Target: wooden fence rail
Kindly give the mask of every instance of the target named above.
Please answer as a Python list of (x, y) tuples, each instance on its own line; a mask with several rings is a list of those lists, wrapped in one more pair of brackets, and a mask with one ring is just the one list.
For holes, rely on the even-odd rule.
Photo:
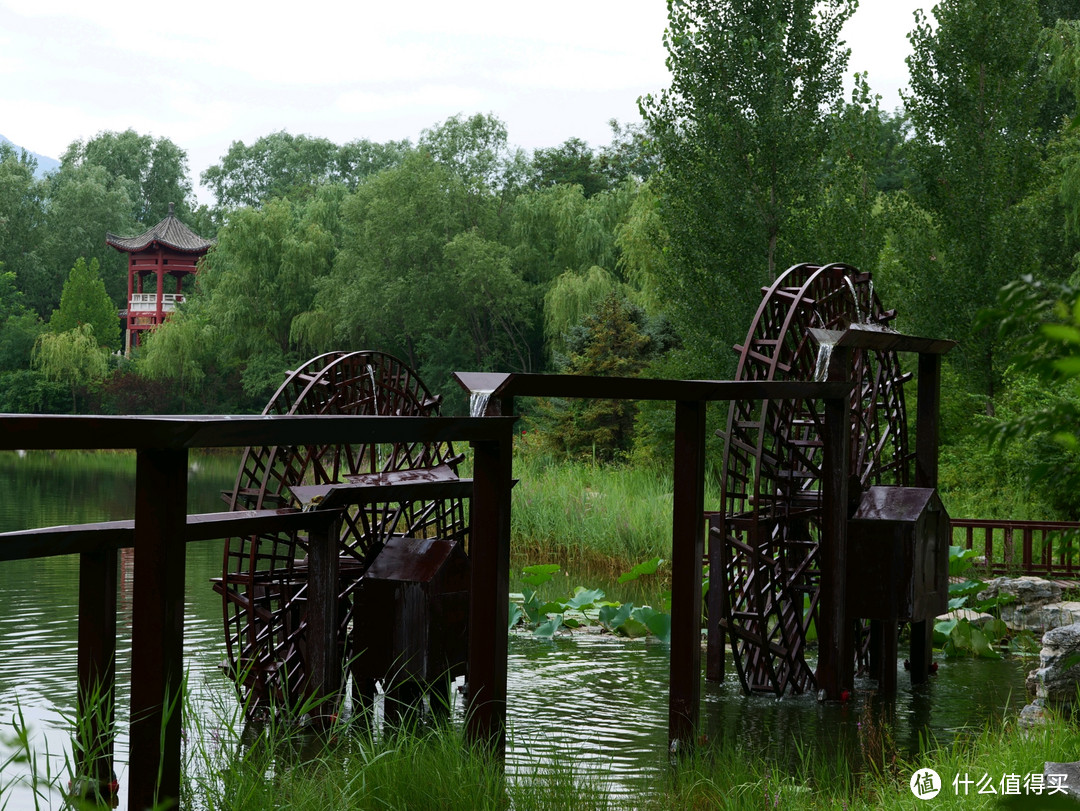
[(951, 520), (952, 544), (976, 551), (982, 559), (981, 567), (990, 575), (1029, 575), (1053, 578), (1080, 578), (1080, 522), (955, 519)]

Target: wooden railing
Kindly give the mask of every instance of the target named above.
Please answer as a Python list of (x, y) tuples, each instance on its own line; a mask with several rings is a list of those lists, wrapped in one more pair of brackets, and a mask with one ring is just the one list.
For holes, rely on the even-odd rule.
[[(502, 745), (505, 716), (512, 429), (514, 418), (471, 418), (344, 416), (79, 417), (0, 415), (0, 450), (133, 449), (137, 452), (134, 520), (0, 533), (0, 561), (68, 554), (80, 554), (78, 654), (79, 742), (77, 755), (79, 774), (104, 785), (111, 780), (113, 758), (118, 548), (134, 547), (128, 807), (133, 810), (174, 807), (180, 794), (181, 753), (180, 692), (183, 681), (183, 643), (185, 550), (187, 542), (275, 530), (306, 530), (310, 537), (309, 559), (320, 558), (308, 585), (308, 610), (332, 618), (337, 604), (335, 511), (258, 510), (199, 516), (186, 515), (189, 448), (459, 441), (471, 443), (473, 455), (470, 543), (471, 573), (466, 732), (471, 739)], [(336, 633), (310, 633), (309, 652), (313, 659), (335, 662)], [(316, 683), (316, 691), (331, 696), (336, 690), (333, 668), (326, 668), (324, 684)], [(91, 695), (106, 714), (84, 704)]]
[(951, 519), (951, 521), (952, 533), (952, 544), (976, 551), (981, 559), (978, 565), (991, 575), (1029, 575), (1053, 578), (1080, 578), (1080, 522)]

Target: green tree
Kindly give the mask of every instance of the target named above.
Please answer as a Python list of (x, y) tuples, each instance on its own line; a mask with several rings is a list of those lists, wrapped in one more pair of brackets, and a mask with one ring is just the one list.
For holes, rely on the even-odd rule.
[(458, 114), (437, 125), (423, 130), (418, 141), (419, 148), (429, 153), (436, 162), (448, 168), (464, 183), (467, 190), (474, 194), (480, 192), (497, 193), (514, 190), (520, 186), (525, 174), (527, 162), (523, 150), (510, 148), (506, 125), (493, 114), (476, 114), (468, 117)]
[(305, 196), (322, 184), (341, 183), (352, 190), (365, 178), (398, 164), (411, 147), (408, 141), (377, 143), (366, 140), (353, 141), (340, 146), (327, 139), (286, 133), (282, 130), (259, 138), (249, 145), (239, 141), (233, 142), (221, 161), (205, 170), (201, 176), (202, 182), (214, 192), (219, 207), (227, 209), (242, 206), (257, 206), (273, 198)]
[(594, 152), (585, 141), (575, 137), (569, 139), (557, 147), (535, 149), (532, 157), (533, 171), (533, 184), (539, 188), (561, 184), (581, 186), (585, 196), (590, 197), (594, 194), (608, 187), (608, 178), (602, 174)]
[[(644, 331), (644, 313), (616, 292), (604, 297), (596, 308), (569, 336), (569, 353), (559, 371), (570, 374), (624, 377), (636, 377), (645, 369), (654, 352), (652, 341)], [(547, 402), (542, 411), (543, 418), (551, 423), (547, 436), (559, 454), (574, 458), (608, 462), (625, 459), (632, 445), (636, 404), (626, 400), (572, 400)]]
[(909, 36), (914, 51), (908, 59), (912, 89), (903, 97), (913, 126), (911, 161), (920, 179), (919, 203), (932, 215), (943, 242), (946, 261), (939, 264), (941, 272), (925, 283), (936, 289), (935, 306), (912, 315), (916, 330), (925, 334), (945, 334), (963, 341), (954, 355), (975, 388), (987, 397), (987, 409), (992, 409), (996, 383), (1000, 375), (993, 332), (973, 329), (976, 313), (992, 303), (995, 291), (1019, 273), (1034, 270), (1035, 253), (1019, 208), (1038, 173), (1040, 155), (1038, 123), (1046, 86), (1041, 73), (1032, 70), (1032, 55), (1039, 53), (1040, 21), (1034, 0), (942, 0), (934, 9), (935, 21), (916, 11), (916, 26)]
[(822, 262), (841, 261), (863, 269), (873, 269), (883, 246), (885, 235), (884, 219), (877, 215), (880, 193), (876, 181), (884, 158), (881, 138), (882, 120), (877, 98), (871, 95), (865, 75), (856, 74), (851, 102), (838, 103), (826, 121), (830, 137), (822, 159), (816, 204), (809, 212), (807, 231)]
[(77, 140), (70, 145), (61, 159), (59, 174), (82, 167), (98, 166), (105, 170), (109, 188), (123, 187), (131, 202), (130, 219), (149, 227), (167, 216), (169, 203), (176, 203), (178, 217), (187, 218), (192, 202), (192, 188), (188, 173), (186, 152), (168, 139), (139, 134), (131, 128), (123, 132), (105, 131), (86, 141)]
[[(105, 233), (134, 234), (143, 230), (132, 218), (134, 186), (131, 182), (117, 182), (102, 165), (87, 165), (63, 166), (49, 179), (45, 234), (41, 248), (42, 266), (46, 277), (33, 293), (27, 290), (32, 305), (43, 317), (58, 305), (66, 270), (72, 268), (79, 257), (100, 255)], [(101, 273), (107, 293), (118, 308), (124, 304), (127, 290), (127, 255), (110, 249), (101, 257)]]
[(38, 336), (43, 329), (40, 319), (23, 304), (24, 296), (17, 287), (15, 273), (4, 271), (0, 264), (0, 372), (29, 369), (31, 352)]
[[(217, 244), (205, 258), (198, 278), (200, 291), (192, 300), (193, 322), (187, 329), (207, 329), (219, 358), (228, 363), (239, 363), (243, 368), (243, 386), (248, 395), (265, 395), (275, 388), (287, 366), (299, 359), (292, 334), (296, 317), (312, 308), (317, 281), (329, 273), (337, 250), (336, 230), (343, 190), (339, 185), (322, 187), (312, 199), (301, 202), (275, 198), (261, 208), (243, 208), (232, 213), (226, 226), (219, 231)], [(170, 339), (178, 336), (179, 330), (169, 331)]]
[(100, 346), (108, 350), (119, 349), (120, 325), (118, 311), (106, 292), (100, 273), (99, 261), (94, 257), (88, 262), (81, 256), (75, 263), (63, 287), (59, 309), (53, 311), (48, 325), (53, 334), (67, 332), (85, 324), (91, 325), (93, 336)]
[(807, 260), (805, 237), (806, 209), (816, 198), (820, 164), (827, 142), (825, 114), (838, 101), (849, 54), (839, 41), (840, 29), (855, 9), (855, 0), (688, 0), (669, 3), (669, 24), (664, 36), (673, 83), (667, 91), (641, 99), (641, 110), (657, 143), (662, 166), (657, 180), (672, 256), (663, 284), (678, 327), (690, 345), (698, 372), (714, 374), (731, 370), (729, 346), (743, 334), (758, 297), (758, 289), (789, 263)]
[(36, 162), (30, 154), (16, 149), (9, 144), (0, 144), (0, 263), (6, 270), (15, 274), (18, 286), (27, 296), (27, 306), (32, 306), (49, 296), (47, 278), (43, 268), (40, 248), (44, 234), (45, 214), (44, 184), (35, 178)]
[(100, 346), (90, 323), (84, 323), (66, 332), (44, 332), (39, 337), (33, 351), (32, 365), (48, 380), (66, 384), (70, 388), (72, 413), (77, 411), (77, 390), (102, 382), (109, 369), (109, 351)]
[(994, 306), (980, 313), (979, 326), (997, 330), (1009, 348), (1011, 365), (1008, 397), (1012, 407), (995, 422), (991, 433), (999, 448), (1021, 448), (1021, 453), (1013, 453), (1014, 465), (1024, 470), (1032, 490), (1052, 505), (1064, 519), (1075, 520), (1080, 516), (1080, 287), (1073, 283), (1041, 282), (1027, 275), (1002, 287)]

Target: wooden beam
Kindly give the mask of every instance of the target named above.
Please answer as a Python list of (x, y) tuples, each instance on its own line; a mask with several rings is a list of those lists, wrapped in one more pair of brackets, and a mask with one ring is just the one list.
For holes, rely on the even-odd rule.
[(471, 570), (467, 679), (466, 735), (471, 742), (489, 747), (499, 759), (504, 755), (507, 679), (510, 533), (512, 461), (510, 425), (506, 425), (501, 441), (473, 442), (474, 459), (469, 558)]
[(134, 538), (134, 579), (132, 649), (129, 807), (135, 811), (153, 808), (177, 808), (180, 794), (181, 750), (181, 723), (183, 692), (183, 644), (187, 470), (187, 450), (144, 450), (137, 454)]
[(669, 742), (684, 748), (693, 747), (699, 717), (701, 661), (702, 560), (704, 552), (704, 460), (706, 421), (706, 402), (690, 400), (676, 402), (673, 485), (672, 598), (669, 704)]

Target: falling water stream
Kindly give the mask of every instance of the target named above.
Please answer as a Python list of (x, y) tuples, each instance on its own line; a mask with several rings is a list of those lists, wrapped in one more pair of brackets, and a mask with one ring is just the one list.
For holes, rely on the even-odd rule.
[(470, 416), (476, 417), (485, 415), (493, 390), (473, 390), (470, 394)]
[[(668, 649), (661, 644), (577, 633), (547, 641), (512, 633), (509, 644), (507, 769), (513, 777), (562, 752), (579, 771), (592, 773), (610, 784), (612, 792), (630, 797), (652, 790), (667, 767), (667, 709)], [(0, 632), (0, 742), (11, 737), (13, 715), (21, 711), (40, 759), (55, 773), (63, 771), (65, 752), (70, 753), (68, 720), (75, 705), (77, 558), (61, 557), (0, 563), (0, 594), (4, 594)], [(123, 454), (1, 454), (0, 459), (0, 531), (126, 517), (133, 513), (134, 457)], [(733, 673), (723, 683), (703, 685), (702, 728), (705, 737), (735, 741), (751, 756), (766, 756), (796, 763), (799, 747), (818, 747), (827, 752), (843, 744), (856, 747), (857, 724), (873, 685), (859, 684), (852, 702), (823, 705), (811, 697), (743, 696)], [(895, 737), (901, 750), (915, 751), (919, 735), (928, 731), (945, 743), (962, 728), (977, 726), (1023, 704), (1024, 665), (1016, 661), (942, 660), (938, 678), (914, 690), (901, 671), (895, 711)], [(220, 598), (212, 592), (209, 580), (221, 573), (221, 542), (189, 544), (186, 569), (185, 658), (192, 704), (214, 726), (222, 707), (235, 707), (235, 693), (219, 668), (224, 656)], [(131, 556), (122, 552), (118, 624), (117, 773), (125, 786), (131, 637)], [(230, 457), (193, 455), (189, 479), (190, 511), (210, 511), (220, 504), (219, 491), (233, 481), (237, 461)], [(32, 806), (29, 788), (8, 788), (0, 798), (12, 809)], [(617, 598), (620, 586), (592, 582)], [(0, 786), (16, 777), (12, 766), (0, 776)], [(9, 753), (0, 743), (0, 762)]]

